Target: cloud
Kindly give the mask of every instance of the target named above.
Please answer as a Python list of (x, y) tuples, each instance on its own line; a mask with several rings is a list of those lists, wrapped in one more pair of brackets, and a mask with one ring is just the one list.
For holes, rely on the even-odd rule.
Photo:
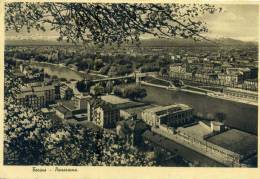
[(210, 32), (205, 35), (209, 36), (212, 36), (227, 37), (239, 39), (241, 40), (246, 39), (258, 40), (258, 6), (256, 5), (220, 5), (224, 10), (223, 12), (219, 14), (209, 15), (204, 18), (204, 19), (207, 23), (209, 31)]

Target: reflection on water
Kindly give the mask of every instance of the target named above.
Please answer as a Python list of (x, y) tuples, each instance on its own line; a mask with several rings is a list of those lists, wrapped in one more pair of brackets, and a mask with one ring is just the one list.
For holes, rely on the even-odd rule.
[[(167, 105), (175, 103), (184, 103), (189, 105), (193, 107), (196, 115), (208, 118), (213, 118), (218, 113), (223, 113), (225, 116), (226, 123), (232, 127), (256, 134), (257, 132), (257, 112), (258, 110), (256, 106), (219, 99), (214, 98), (207, 96), (196, 94), (189, 93), (181, 91), (171, 91), (164, 89), (154, 87), (150, 86), (144, 86), (147, 91), (147, 96), (142, 100), (146, 102), (150, 102), (161, 105)], [(46, 73), (50, 75), (55, 75), (61, 78), (65, 78), (68, 80), (72, 79), (79, 80), (83, 80), (83, 75), (78, 72), (72, 70), (65, 67), (50, 64), (38, 63), (33, 64), (35, 67), (44, 68)]]
[(42, 68), (44, 68), (44, 72), (52, 76), (55, 75), (60, 78), (64, 78), (68, 80), (74, 79), (77, 80), (81, 80), (83, 79), (83, 75), (78, 72), (72, 70), (68, 68), (63, 66), (59, 66), (51, 64), (39, 63), (36, 62), (31, 64), (33, 67)]
[(225, 117), (226, 123), (232, 127), (256, 134), (257, 132), (257, 110), (258, 112), (257, 106), (229, 101), (221, 99), (212, 98), (212, 97), (195, 94), (179, 91), (171, 91), (164, 89), (154, 87), (150, 86), (144, 86), (147, 91), (147, 96), (142, 101), (155, 103), (161, 105), (167, 105), (175, 103), (184, 103), (189, 105), (193, 107), (196, 115), (202, 116), (208, 118), (213, 118), (218, 113), (224, 113)]

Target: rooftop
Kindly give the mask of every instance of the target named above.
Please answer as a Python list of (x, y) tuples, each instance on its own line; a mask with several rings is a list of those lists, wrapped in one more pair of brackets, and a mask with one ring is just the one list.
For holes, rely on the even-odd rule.
[(29, 86), (24, 86), (22, 87), (21, 88), (21, 92), (25, 92), (32, 91), (32, 88)]
[(246, 79), (245, 82), (247, 81), (250, 82), (258, 82), (258, 79), (256, 78), (252, 79)]
[(187, 105), (183, 104), (172, 104), (174, 105), (164, 106), (160, 106), (149, 108), (144, 110), (144, 112), (154, 113), (166, 110), (171, 110), (176, 109), (176, 111), (184, 110), (193, 109)]
[(74, 101), (64, 101), (66, 100), (62, 101), (62, 106), (66, 108), (71, 111), (76, 110), (76, 108), (73, 102)]
[(101, 96), (101, 99), (112, 104), (120, 104), (130, 102), (130, 100), (118, 97), (114, 95), (104, 95), (106, 96)]
[(257, 136), (235, 129), (230, 129), (232, 130), (229, 130), (220, 134), (213, 136), (207, 139), (207, 141), (219, 146), (237, 153), (243, 155), (241, 154), (245, 154), (248, 152), (256, 150), (257, 152)]
[(64, 114), (67, 114), (65, 113), (69, 112), (69, 110), (63, 106), (59, 106), (55, 109), (57, 110)]
[(179, 127), (177, 130), (182, 132), (190, 136), (194, 137), (198, 139), (203, 139), (204, 136), (211, 133), (211, 128), (206, 126), (207, 125), (203, 125), (200, 123), (195, 124), (190, 126), (184, 127)]
[(146, 109), (151, 108), (156, 106), (154, 105), (146, 105), (142, 106), (139, 106), (130, 108), (123, 110), (130, 114), (134, 114), (133, 113), (137, 114), (137, 118), (141, 119), (141, 113)]
[(41, 108), (41, 112), (46, 113), (48, 113), (50, 111), (46, 108)]
[(49, 85), (45, 86), (37, 86), (33, 87), (33, 90), (36, 91), (41, 91), (50, 90), (54, 90), (55, 89), (54, 85)]
[(82, 114), (77, 114), (73, 116), (78, 119), (82, 118), (86, 118), (88, 116), (87, 113), (80, 113)]

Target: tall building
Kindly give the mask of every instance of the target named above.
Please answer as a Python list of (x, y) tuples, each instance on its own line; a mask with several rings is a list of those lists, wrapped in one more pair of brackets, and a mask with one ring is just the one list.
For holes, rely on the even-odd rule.
[(95, 98), (97, 99), (92, 99), (92, 100), (88, 102), (88, 110), (87, 108), (88, 114), (88, 120), (103, 128), (115, 128), (116, 126), (117, 121), (119, 121), (120, 117), (120, 112), (118, 108), (114, 105), (106, 102), (100, 99), (101, 98)]
[(43, 107), (45, 107), (54, 102), (55, 100), (56, 95), (55, 94), (55, 88), (53, 85), (49, 85), (45, 86), (44, 85), (40, 86), (29, 86), (21, 88), (21, 92), (17, 94), (16, 95), (16, 99), (18, 104), (23, 105), (34, 108)]
[(92, 97), (90, 95), (84, 96), (86, 95), (78, 94), (80, 95), (75, 95), (74, 98), (74, 104), (76, 108), (80, 110), (87, 109), (88, 100), (89, 101), (90, 101)]
[(59, 88), (60, 88), (60, 95), (61, 99), (70, 100), (73, 96), (73, 89), (72, 89), (67, 85), (63, 83), (64, 84), (61, 84)]
[(15, 97), (18, 104), (34, 108), (37, 108), (46, 106), (45, 95), (44, 97), (44, 92), (36, 92), (28, 91), (30, 92), (25, 92), (17, 94), (16, 95)]
[(162, 124), (165, 124), (169, 126), (177, 126), (190, 122), (192, 119), (193, 113), (193, 109), (187, 105), (183, 104), (173, 104), (175, 105), (164, 106), (160, 106), (147, 109), (144, 110), (141, 115), (143, 120), (149, 125), (152, 126), (158, 126)]

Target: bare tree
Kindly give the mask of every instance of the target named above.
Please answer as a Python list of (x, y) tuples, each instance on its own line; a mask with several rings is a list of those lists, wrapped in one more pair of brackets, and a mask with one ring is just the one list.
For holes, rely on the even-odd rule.
[(58, 40), (66, 39), (69, 42), (93, 42), (100, 45), (116, 43), (120, 44), (124, 42), (139, 43), (139, 38), (141, 34), (149, 34), (161, 38), (170, 38), (174, 37), (193, 38), (196, 40), (203, 38), (200, 34), (207, 31), (206, 24), (199, 19), (199, 16), (206, 13), (214, 13), (222, 10), (216, 8), (212, 5), (204, 4), (126, 4), (84, 3), (36, 3), (14, 2), (12, 3), (7, 3), (5, 7), (6, 12), (5, 19), (6, 30), (14, 30), (18, 32), (23, 28), (27, 28), (28, 33), (33, 28), (44, 31), (48, 27), (52, 30), (58, 31), (60, 36)]

